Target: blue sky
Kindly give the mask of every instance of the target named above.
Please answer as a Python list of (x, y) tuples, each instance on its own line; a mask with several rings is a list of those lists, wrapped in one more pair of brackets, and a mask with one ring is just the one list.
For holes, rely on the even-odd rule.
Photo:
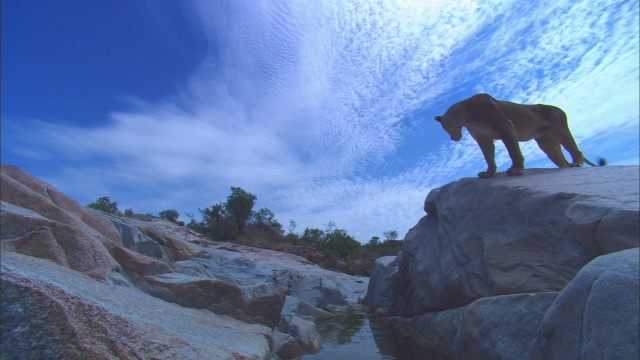
[[(197, 209), (225, 200), (233, 184), (257, 195), (256, 208), (268, 207), (287, 228), (290, 218), (298, 222), (297, 233), (308, 227), (324, 228), (330, 220), (363, 242), (388, 230), (397, 230), (402, 237), (423, 215), (423, 200), (430, 190), (462, 177), (473, 176), (486, 166), (477, 145), (466, 133), (461, 143), (453, 143), (434, 119), (453, 103), (479, 92), (515, 102), (554, 104), (564, 109), (579, 147), (592, 161), (604, 156), (612, 164), (639, 164), (639, 1), (471, 1), (367, 0), (287, 1), (265, 0), (194, 1), (2, 0), (2, 161), (24, 168), (84, 204), (106, 195), (138, 213), (156, 213), (167, 208), (199, 216)], [(521, 143), (527, 167), (555, 167), (533, 142)], [(502, 143), (496, 142), (498, 171), (504, 171), (511, 165)]]

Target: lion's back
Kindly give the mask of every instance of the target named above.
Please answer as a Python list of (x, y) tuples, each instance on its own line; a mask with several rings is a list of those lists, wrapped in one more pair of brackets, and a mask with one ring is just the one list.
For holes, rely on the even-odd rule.
[(525, 125), (532, 125), (553, 127), (566, 125), (566, 115), (563, 110), (555, 106), (542, 104), (538, 104), (532, 105), (515, 103), (506, 101), (498, 101), (500, 108), (504, 115), (514, 123), (514, 126)]

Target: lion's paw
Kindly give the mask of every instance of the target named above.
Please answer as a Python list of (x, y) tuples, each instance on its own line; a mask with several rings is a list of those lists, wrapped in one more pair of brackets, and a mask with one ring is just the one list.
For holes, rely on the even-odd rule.
[(495, 172), (491, 172), (483, 171), (479, 173), (478, 172), (478, 177), (483, 178), (489, 178), (493, 177), (493, 176)]
[(514, 175), (523, 175), (524, 173), (524, 168), (516, 168), (512, 167), (507, 170), (507, 175), (511, 176)]

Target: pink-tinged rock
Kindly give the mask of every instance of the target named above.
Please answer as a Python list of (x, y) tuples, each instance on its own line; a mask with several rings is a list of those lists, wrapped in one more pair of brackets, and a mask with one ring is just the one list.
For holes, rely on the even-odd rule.
[(132, 288), (120, 286), (109, 286), (77, 272), (49, 261), (15, 253), (2, 253), (2, 291), (1, 295), (2, 327), (2, 354), (13, 354), (15, 358), (34, 359), (204, 359), (263, 359), (269, 356), (273, 342), (271, 329), (257, 324), (247, 324), (229, 317), (222, 317), (209, 311), (186, 308), (157, 299)]

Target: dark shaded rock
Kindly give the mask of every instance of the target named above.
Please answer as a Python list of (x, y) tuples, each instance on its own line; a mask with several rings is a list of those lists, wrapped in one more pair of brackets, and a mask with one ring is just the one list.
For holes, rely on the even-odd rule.
[(299, 359), (303, 354), (301, 349), (296, 339), (288, 334), (282, 333), (278, 331), (274, 331), (273, 335), (274, 341), (274, 347), (273, 351), (280, 359), (285, 360)]
[(425, 314), (410, 318), (392, 317), (387, 320), (387, 325), (397, 342), (416, 349), (431, 359), (517, 359), (526, 358), (530, 344), (545, 313), (558, 293), (537, 293), (499, 296), (480, 299), (469, 305), (460, 308)]
[(427, 213), (405, 237), (396, 270), (381, 265), (373, 272), (365, 303), (384, 304), (385, 294), (391, 293), (389, 311), (392, 316), (385, 322), (405, 348), (413, 348), (429, 359), (580, 359), (585, 358), (634, 359), (640, 356), (638, 348), (640, 303), (638, 268), (640, 229), (638, 166), (614, 166), (594, 168), (549, 169), (529, 169), (524, 177), (497, 176), (491, 179), (465, 178), (431, 191), (426, 198), (424, 208)]
[(499, 176), (489, 179), (465, 178), (443, 186), (428, 195), (425, 204), (428, 214), (405, 236), (402, 250), (398, 260), (398, 270), (391, 275), (393, 290), (391, 312), (403, 316), (411, 316), (463, 306), (483, 297), (520, 293), (561, 291), (584, 265), (597, 256), (607, 252), (640, 245), (638, 202), (638, 166), (613, 167), (602, 168), (529, 169), (524, 177)]
[(640, 249), (635, 248), (598, 257), (583, 268), (574, 279), (558, 296), (546, 314), (534, 342), (533, 359), (625, 359), (634, 360), (640, 358), (640, 350), (638, 344), (640, 337), (640, 300), (639, 279), (640, 267), (639, 263)]
[(373, 266), (366, 296), (362, 299), (362, 303), (374, 311), (378, 308), (389, 308), (391, 304), (391, 299), (392, 291), (390, 277), (391, 273), (397, 269), (397, 256), (388, 256), (376, 259)]

